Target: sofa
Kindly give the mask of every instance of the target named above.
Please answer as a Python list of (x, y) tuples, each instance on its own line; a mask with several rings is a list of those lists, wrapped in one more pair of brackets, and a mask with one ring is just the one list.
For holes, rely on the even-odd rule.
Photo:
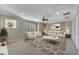
[(24, 33), (24, 38), (27, 39), (34, 39), (42, 36), (41, 32), (37, 31), (38, 32), (28, 32)]
[(35, 37), (34, 33), (32, 32), (28, 32), (24, 33), (24, 38), (27, 39), (34, 39)]

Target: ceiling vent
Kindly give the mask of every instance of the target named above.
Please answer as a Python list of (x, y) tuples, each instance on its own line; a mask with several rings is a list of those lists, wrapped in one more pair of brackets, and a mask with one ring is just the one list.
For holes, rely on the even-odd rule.
[(65, 13), (62, 15), (69, 15), (71, 13), (69, 12)]

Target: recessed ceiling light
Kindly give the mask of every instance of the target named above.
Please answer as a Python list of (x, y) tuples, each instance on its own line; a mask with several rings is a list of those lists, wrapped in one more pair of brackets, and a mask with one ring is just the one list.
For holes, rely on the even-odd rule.
[(59, 12), (56, 12), (57, 15), (59, 15)]
[(20, 13), (20, 15), (25, 15), (22, 13)]

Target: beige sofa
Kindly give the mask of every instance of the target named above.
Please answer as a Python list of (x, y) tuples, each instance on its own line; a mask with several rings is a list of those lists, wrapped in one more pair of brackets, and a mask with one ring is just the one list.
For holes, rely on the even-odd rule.
[(27, 39), (34, 39), (35, 37), (34, 33), (32, 32), (27, 32), (24, 34), (24, 38)]
[(34, 39), (42, 36), (41, 32), (27, 32), (24, 34), (24, 38), (27, 39)]

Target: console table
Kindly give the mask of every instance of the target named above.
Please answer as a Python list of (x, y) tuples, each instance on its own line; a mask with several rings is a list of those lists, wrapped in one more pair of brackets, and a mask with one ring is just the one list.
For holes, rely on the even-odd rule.
[(71, 38), (71, 34), (65, 34), (65, 38)]

